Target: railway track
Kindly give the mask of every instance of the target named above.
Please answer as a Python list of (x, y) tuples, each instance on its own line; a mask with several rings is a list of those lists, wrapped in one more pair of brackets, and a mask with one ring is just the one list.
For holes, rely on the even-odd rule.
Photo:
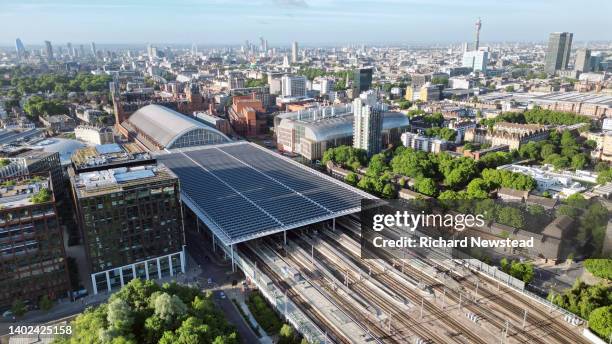
[[(458, 338), (450, 339), (444, 338), (437, 333), (436, 329), (429, 329), (424, 325), (438, 326), (432, 322), (418, 321), (398, 310), (398, 306), (384, 297), (359, 283), (352, 283), (350, 286), (355, 292), (371, 300), (375, 300), (377, 305), (381, 307), (387, 314), (393, 314), (393, 318), (404, 325), (408, 329), (416, 334), (419, 338), (431, 340), (435, 343), (442, 343), (457, 342)], [(472, 331), (448, 315), (440, 313), (429, 301), (425, 302), (423, 299), (424, 307), (429, 314), (436, 314), (439, 321), (451, 330), (450, 335), (457, 336), (460, 334), (466, 337), (468, 343), (477, 343), (484, 344), (489, 343), (477, 336), (473, 335)], [(394, 280), (388, 279), (380, 271), (376, 271), (372, 276), (378, 281), (389, 286), (394, 290), (411, 297), (412, 301), (416, 304), (422, 302), (422, 296), (398, 282)], [(317, 259), (324, 261), (329, 266), (334, 266), (339, 279), (343, 277), (341, 271), (348, 270), (341, 266), (332, 258), (328, 257), (321, 250), (315, 249), (318, 255)], [(307, 243), (301, 239), (297, 239), (303, 247), (309, 247)], [(367, 267), (361, 266), (362, 271), (368, 271)], [(364, 264), (358, 261), (353, 263)]]
[(325, 283), (320, 276), (317, 275), (313, 269), (312, 265), (306, 262), (294, 253), (285, 252), (286, 255), (274, 248), (273, 244), (267, 246), (276, 253), (278, 257), (287, 263), (290, 261), (294, 264), (287, 264), (293, 267), (297, 267), (300, 272), (306, 275), (309, 280), (315, 282), (318, 286), (326, 291), (328, 296), (332, 299), (335, 306), (339, 308), (343, 312), (348, 315), (351, 320), (356, 323), (369, 334), (375, 336), (379, 342), (392, 343), (400, 343), (392, 337), (377, 323), (371, 320), (368, 315), (359, 310), (351, 301), (340, 295), (329, 283)]
[[(513, 332), (508, 331), (507, 335), (516, 338), (519, 342), (540, 343), (548, 343), (551, 336), (557, 343), (589, 343), (586, 338), (568, 328), (562, 320), (550, 316), (546, 311), (536, 307), (522, 296), (506, 287), (498, 286), (499, 290), (495, 291), (488, 290), (486, 282), (478, 285), (478, 295), (480, 300), (486, 300), (491, 302), (495, 308), (485, 310), (488, 314), (493, 313), (497, 315), (490, 315), (486, 318), (500, 328), (506, 327), (505, 323), (501, 322), (495, 318), (512, 318)], [(439, 281), (406, 263), (403, 267), (420, 276), (423, 281), (434, 287), (437, 291), (442, 291), (444, 288)], [(476, 290), (476, 283), (468, 278), (455, 279), (467, 290)], [(447, 288), (447, 296), (456, 301), (458, 297), (457, 291)], [(358, 233), (349, 230), (346, 234), (358, 245)], [(473, 309), (474, 303), (470, 300), (469, 309), (473, 312), (483, 312), (483, 307), (478, 303), (479, 309)], [(528, 310), (526, 322), (529, 326), (524, 329), (516, 324), (522, 324), (525, 310)], [(436, 264), (438, 270), (445, 273), (450, 271), (444, 266)], [(397, 259), (388, 256), (380, 258), (392, 263)], [(542, 334), (527, 332), (531, 330), (540, 330)]]
[(257, 264), (257, 267), (263, 271), (281, 291), (286, 292), (288, 298), (294, 301), (300, 310), (306, 314), (320, 329), (327, 329), (326, 336), (335, 343), (342, 344), (351, 344), (351, 340), (342, 333), (336, 330), (334, 325), (329, 322), (315, 307), (304, 300), (304, 298), (300, 295), (272, 269), (247, 245), (242, 245), (241, 250), (249, 260)]
[(455, 335), (460, 333), (468, 339), (470, 343), (489, 343), (478, 336), (474, 335), (474, 331), (461, 323), (442, 310), (438, 309), (434, 303), (424, 298), (424, 296), (375, 267), (365, 265), (362, 260), (357, 257), (351, 252), (347, 251), (345, 247), (340, 243), (336, 243), (335, 248), (340, 251), (344, 251), (345, 256), (364, 271), (371, 269), (373, 278), (386, 285), (392, 289), (410, 297), (416, 305), (419, 301), (423, 303), (423, 308), (431, 315), (454, 331)]

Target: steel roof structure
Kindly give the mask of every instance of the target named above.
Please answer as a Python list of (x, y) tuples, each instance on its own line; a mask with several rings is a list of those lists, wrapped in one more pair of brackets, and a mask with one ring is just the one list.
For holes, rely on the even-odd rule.
[(196, 148), (189, 148), (158, 155), (157, 159), (162, 162), (178, 176), (180, 183), (182, 200), (208, 227), (227, 246), (357, 212), (361, 210), (361, 199), (375, 197), (335, 179), (264, 148), (248, 142), (238, 142), (226, 144)]
[(164, 148), (172, 148), (172, 145), (180, 139), (187, 136), (191, 133), (198, 131), (203, 131), (210, 135), (212, 143), (219, 143), (230, 142), (230, 139), (224, 134), (212, 127), (206, 125), (194, 119), (166, 107), (153, 104), (142, 107), (132, 114), (127, 121), (133, 126), (137, 128)]

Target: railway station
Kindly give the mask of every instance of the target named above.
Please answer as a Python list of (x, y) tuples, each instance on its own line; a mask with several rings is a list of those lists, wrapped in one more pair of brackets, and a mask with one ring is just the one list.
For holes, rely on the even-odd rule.
[[(576, 332), (566, 329), (565, 313), (559, 310), (551, 315), (527, 297), (521, 296), (521, 282), (501, 272), (492, 277), (482, 277), (482, 262), (462, 262), (414, 256), (401, 259), (390, 256), (364, 260), (360, 256), (360, 224), (358, 218), (362, 199), (377, 199), (371, 195), (286, 157), (249, 142), (234, 142), (224, 144), (175, 149), (154, 153), (157, 159), (176, 174), (180, 181), (181, 199), (188, 246), (196, 240), (200, 249), (220, 250), (231, 263), (232, 271), (241, 270), (278, 312), (312, 343), (386, 343), (403, 342), (426, 343), (451, 343), (457, 340), (473, 343), (486, 343), (477, 333), (483, 332), (501, 342), (540, 342), (543, 335), (551, 342), (563, 342), (566, 336), (579, 343), (584, 341)], [(557, 332), (542, 333), (534, 324), (549, 320)]]

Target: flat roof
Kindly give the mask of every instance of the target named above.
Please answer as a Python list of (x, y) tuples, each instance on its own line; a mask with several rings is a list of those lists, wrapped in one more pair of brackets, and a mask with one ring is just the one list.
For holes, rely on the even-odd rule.
[(195, 148), (189, 148), (158, 155), (157, 159), (162, 162), (176, 174), (180, 181), (182, 199), (226, 246), (319, 222), (360, 211), (362, 199), (375, 197), (281, 155), (249, 142), (236, 142), (226, 144)]

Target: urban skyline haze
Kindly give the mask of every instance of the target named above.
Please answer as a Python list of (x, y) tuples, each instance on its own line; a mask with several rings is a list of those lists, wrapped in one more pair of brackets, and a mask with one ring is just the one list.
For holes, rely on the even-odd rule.
[(481, 0), (460, 1), (442, 0), (390, 0), (374, 1), (352, 0), (259, 0), (251, 1), (193, 0), (167, 1), (120, 0), (90, 1), (60, 0), (48, 1), (26, 0), (5, 0), (0, 3), (0, 45), (13, 45), (15, 38), (20, 37), (26, 45), (41, 45), (45, 39), (59, 43), (93, 41), (112, 44), (158, 43), (237, 44), (263, 35), (272, 44), (289, 45), (294, 40), (306, 43), (423, 43), (472, 41), (475, 20), (480, 16), (483, 22), (481, 41), (546, 41), (549, 31), (567, 31), (575, 33), (576, 41), (594, 41), (611, 40), (612, 24), (605, 15), (612, 12), (612, 1), (591, 1), (589, 7), (597, 10), (583, 16), (575, 15), (584, 10), (584, 3), (566, 0), (555, 1), (549, 0), (532, 1), (514, 0), (501, 2)]

